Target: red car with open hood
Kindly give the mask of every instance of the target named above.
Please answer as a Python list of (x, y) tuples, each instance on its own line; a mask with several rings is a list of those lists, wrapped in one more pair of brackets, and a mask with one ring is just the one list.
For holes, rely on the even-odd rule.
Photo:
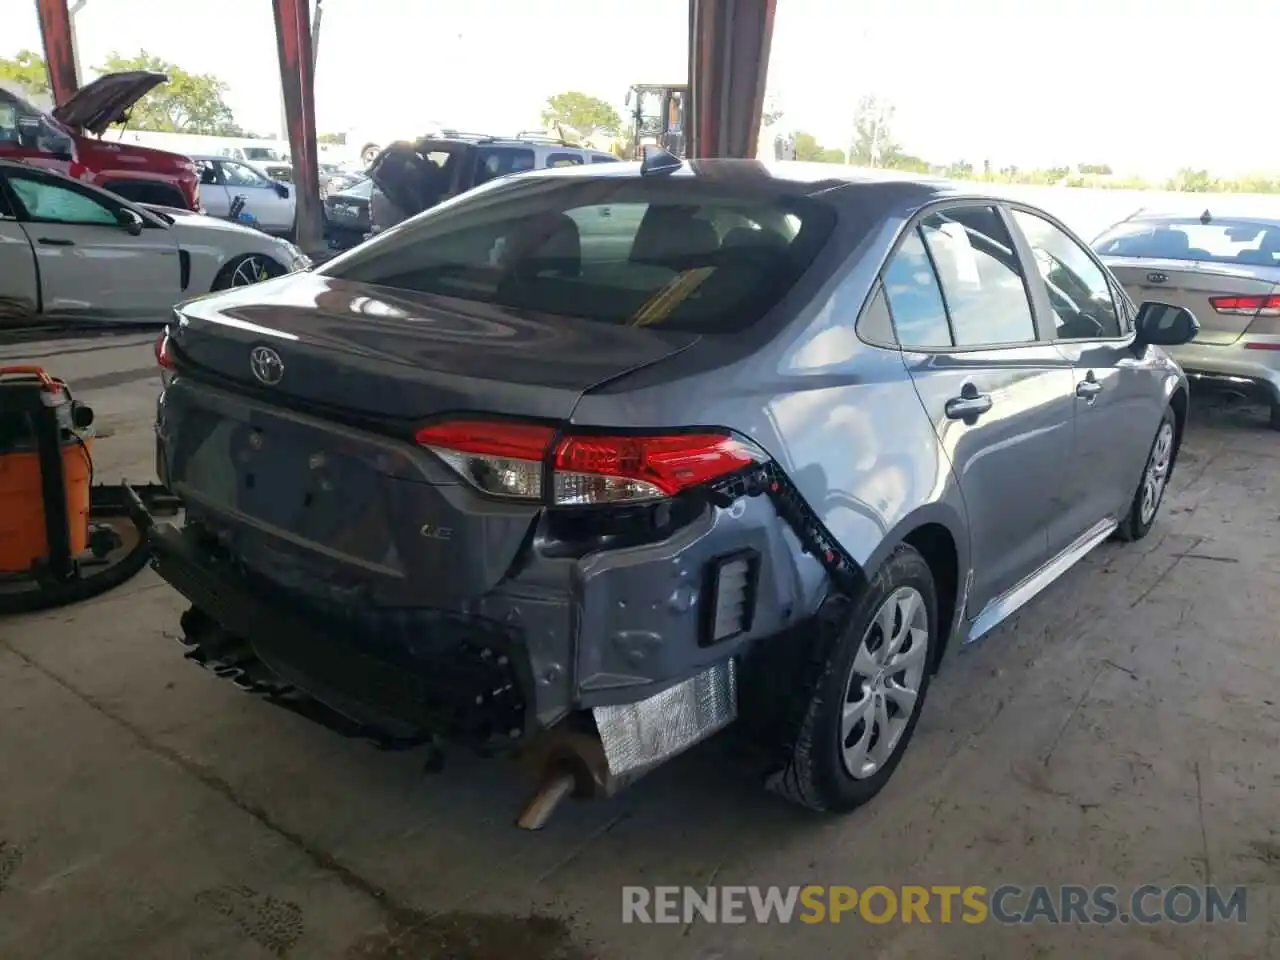
[(163, 74), (143, 70), (106, 74), (83, 87), (65, 103), (46, 113), (30, 103), (15, 91), (0, 88), (0, 158), (19, 160), (53, 169), (72, 177), (103, 187), (131, 201), (199, 210), (199, 176), (190, 158), (129, 143), (100, 139), (111, 124), (126, 121), (130, 109), (151, 90), (169, 79)]

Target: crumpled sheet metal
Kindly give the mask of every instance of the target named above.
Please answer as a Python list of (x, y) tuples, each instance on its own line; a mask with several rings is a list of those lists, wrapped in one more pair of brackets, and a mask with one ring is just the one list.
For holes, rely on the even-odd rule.
[(735, 661), (730, 659), (649, 698), (635, 703), (594, 708), (593, 713), (611, 775), (629, 782), (725, 727), (737, 718), (737, 678)]

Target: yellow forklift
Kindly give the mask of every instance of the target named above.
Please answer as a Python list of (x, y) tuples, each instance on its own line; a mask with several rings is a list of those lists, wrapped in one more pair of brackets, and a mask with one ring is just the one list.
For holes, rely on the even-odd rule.
[(632, 131), (632, 159), (642, 159), (644, 146), (657, 146), (678, 157), (685, 157), (688, 142), (687, 125), (687, 108), (689, 89), (687, 85), (634, 84), (628, 90), (625, 103), (629, 109)]

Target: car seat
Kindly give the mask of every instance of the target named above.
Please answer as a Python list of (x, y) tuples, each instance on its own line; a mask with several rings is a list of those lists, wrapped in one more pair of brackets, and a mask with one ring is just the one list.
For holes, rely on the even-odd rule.
[(546, 278), (575, 279), (581, 275), (582, 266), (580, 233), (577, 223), (565, 213), (551, 213), (532, 218), (522, 227), (510, 248), (511, 252), (506, 259), (513, 274), (520, 279)]
[(697, 218), (689, 208), (654, 205), (647, 210), (635, 235), (630, 256), (630, 261), (666, 266), (674, 270), (684, 269), (683, 260), (707, 257), (720, 249), (720, 238), (713, 224), (706, 220)]

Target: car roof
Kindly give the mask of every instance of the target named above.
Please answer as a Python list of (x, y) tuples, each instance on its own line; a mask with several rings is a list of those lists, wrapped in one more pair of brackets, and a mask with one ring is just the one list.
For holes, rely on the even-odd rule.
[(1193, 212), (1139, 211), (1121, 223), (1144, 223), (1148, 224), (1175, 223), (1185, 223), (1195, 221), (1205, 222), (1210, 225), (1215, 223), (1234, 225), (1256, 225), (1260, 227), (1273, 226), (1280, 226), (1280, 206), (1277, 206), (1275, 216), (1235, 215), (1224, 207), (1220, 213), (1215, 212), (1212, 207), (1206, 208), (1211, 217), (1206, 221), (1202, 221), (1204, 210)]
[(534, 148), (574, 151), (599, 155), (612, 155), (605, 151), (583, 145), (555, 139), (551, 137), (494, 135), (453, 131), (443, 131), (426, 134), (417, 138), (420, 141), (436, 141), (474, 145)]
[[(1007, 198), (977, 190), (972, 185), (914, 173), (864, 168), (817, 162), (793, 161), (769, 162), (739, 159), (684, 160), (679, 167), (653, 175), (678, 179), (693, 178), (721, 184), (737, 191), (774, 196), (821, 196), (828, 201), (839, 203), (872, 189), (885, 204), (917, 207), (941, 199), (979, 199), (997, 203), (1007, 202)], [(643, 176), (641, 161), (625, 161), (611, 164), (549, 168), (521, 173), (521, 177), (633, 178)]]

